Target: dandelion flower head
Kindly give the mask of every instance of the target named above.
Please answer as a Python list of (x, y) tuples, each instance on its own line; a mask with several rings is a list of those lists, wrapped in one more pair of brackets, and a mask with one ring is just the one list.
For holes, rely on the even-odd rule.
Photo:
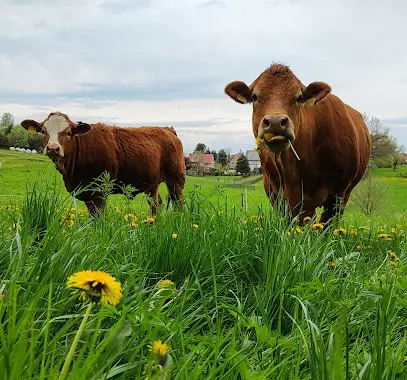
[(108, 304), (115, 305), (119, 303), (122, 297), (122, 288), (120, 283), (113, 277), (107, 273), (100, 271), (85, 270), (76, 273), (68, 277), (67, 286), (69, 288), (73, 288), (75, 293), (81, 293), (81, 299), (84, 300), (91, 299), (89, 300), (99, 299), (102, 304)]

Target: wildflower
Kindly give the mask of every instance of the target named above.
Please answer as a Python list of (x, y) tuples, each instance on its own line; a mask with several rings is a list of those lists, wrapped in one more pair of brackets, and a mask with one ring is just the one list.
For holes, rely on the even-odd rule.
[(150, 345), (150, 351), (152, 351), (156, 356), (160, 365), (164, 366), (168, 356), (168, 345), (160, 340), (158, 340), (154, 342), (152, 348)]
[(312, 225), (312, 229), (315, 230), (322, 230), (324, 227), (325, 226), (321, 223), (315, 223)]
[(337, 265), (335, 262), (331, 262), (330, 265), (332, 269), (336, 269)]
[(287, 231), (287, 235), (290, 236), (291, 236), (291, 232), (289, 231)]
[(70, 227), (72, 227), (74, 225), (74, 221), (71, 219), (70, 218), (67, 222), (67, 226)]
[(393, 234), (394, 234), (398, 231), (394, 228), (393, 228), (389, 231)]
[(120, 282), (110, 275), (102, 271), (83, 270), (72, 275), (68, 278), (67, 287), (75, 289), (73, 293), (81, 293), (81, 299), (84, 300), (91, 299), (89, 300), (100, 299), (101, 304), (117, 305), (122, 297), (122, 288)]
[(334, 234), (335, 236), (339, 235), (342, 236), (346, 235), (346, 231), (347, 233), (346, 229), (342, 228), (338, 228), (340, 229), (336, 229), (334, 230)]
[(388, 253), (391, 258), (392, 261), (397, 262), (399, 261), (399, 259), (397, 255), (394, 251), (390, 250), (389, 249)]
[(391, 239), (392, 235), (387, 234), (383, 233), (381, 234), (379, 234), (378, 237), (380, 239), (389, 240), (393, 240)]
[(378, 227), (377, 229), (377, 233), (379, 234), (383, 234), (384, 233), (384, 229), (382, 227)]
[(147, 218), (145, 221), (144, 219), (144, 223), (152, 224), (155, 223), (155, 219), (154, 217), (151, 217)]
[(304, 218), (303, 221), (304, 223), (308, 223), (311, 219), (312, 218), (308, 216)]
[(172, 239), (177, 239), (177, 236), (179, 236), (175, 233), (172, 234)]
[(354, 237), (357, 236), (357, 232), (355, 231), (350, 231), (349, 235), (350, 233), (350, 236)]
[(275, 136), (271, 133), (265, 133), (264, 136), (264, 140), (268, 142), (272, 140), (271, 139)]
[(193, 228), (196, 229), (198, 229), (199, 225), (198, 227), (198, 224), (193, 224)]
[(303, 234), (303, 232), (301, 228), (302, 227), (296, 226), (295, 228), (295, 232), (299, 234)]
[(172, 281), (168, 279), (164, 280), (159, 281), (157, 285), (159, 289), (161, 289), (175, 285), (176, 284)]
[(256, 137), (255, 143), (256, 141), (256, 145), (260, 151), (262, 147), (263, 149), (264, 143), (264, 139), (259, 137)]
[(255, 230), (258, 231), (263, 231), (263, 227), (256, 227)]
[(356, 250), (360, 250), (361, 249), (361, 245), (359, 244), (356, 245)]
[(360, 226), (359, 229), (363, 230), (367, 230), (368, 228), (368, 226)]

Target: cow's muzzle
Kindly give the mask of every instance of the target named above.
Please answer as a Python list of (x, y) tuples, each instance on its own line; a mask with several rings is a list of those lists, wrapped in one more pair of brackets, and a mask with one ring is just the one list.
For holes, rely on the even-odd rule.
[(294, 125), (291, 120), (287, 115), (277, 114), (271, 114), (263, 117), (262, 121), (260, 123), (258, 131), (258, 136), (265, 139), (266, 146), (270, 151), (275, 152), (279, 152), (287, 150), (290, 146), (290, 142), (294, 142), (295, 138)]
[(58, 144), (54, 144), (48, 144), (45, 149), (45, 154), (50, 158), (53, 160), (56, 160), (64, 156), (63, 150), (61, 146)]

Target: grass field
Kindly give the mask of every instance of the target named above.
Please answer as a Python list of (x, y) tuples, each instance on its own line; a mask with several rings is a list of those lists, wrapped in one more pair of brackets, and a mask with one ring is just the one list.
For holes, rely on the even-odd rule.
[[(270, 208), (260, 181), (247, 193), (248, 208), (242, 207), (242, 189), (224, 186), (233, 178), (187, 178), (185, 212), (162, 211), (154, 221), (147, 219), (147, 205), (143, 195), (128, 203), (122, 195), (109, 197), (107, 213), (95, 221), (90, 221), (81, 202), (74, 202), (63, 186), (62, 179), (48, 158), (0, 150), (0, 377), (6, 379), (65, 379), (64, 370), (70, 379), (349, 379), (407, 379), (407, 309), (406, 244), (407, 214), (405, 196), (407, 189), (406, 168), (375, 170), (375, 177), (388, 188), (382, 212), (368, 218), (361, 215), (350, 205), (340, 229), (321, 232), (313, 222), (303, 228), (289, 224)], [(66, 287), (68, 276), (86, 269), (100, 270), (112, 275), (121, 283), (123, 295), (117, 305), (99, 305), (95, 297), (92, 303), (81, 299)], [(90, 284), (97, 287), (96, 278)]]

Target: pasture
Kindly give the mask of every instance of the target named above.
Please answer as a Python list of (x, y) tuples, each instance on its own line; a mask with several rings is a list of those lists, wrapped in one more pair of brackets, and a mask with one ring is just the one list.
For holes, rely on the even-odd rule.
[[(364, 217), (351, 204), (339, 229), (323, 231), (312, 221), (304, 228), (288, 224), (270, 206), (260, 181), (253, 190), (226, 187), (235, 177), (187, 177), (185, 213), (164, 210), (153, 220), (148, 219), (148, 207), (143, 195), (130, 202), (122, 196), (109, 196), (107, 213), (95, 221), (90, 221), (81, 202), (75, 202), (65, 190), (61, 177), (50, 160), (44, 156), (0, 151), (0, 373), (4, 379), (58, 379), (67, 357), (73, 358), (67, 376), (72, 379), (310, 379), (405, 379), (407, 374), (407, 304), (406, 295), (407, 167), (399, 167), (396, 171), (377, 169), (374, 176), (388, 188), (382, 210), (370, 217)], [(68, 276), (86, 269), (101, 270), (114, 276), (122, 284), (123, 296), (116, 306), (95, 304), (92, 308), (66, 287)], [(153, 344), (159, 340), (168, 345)], [(164, 185), (160, 192), (166, 197)], [(75, 341), (75, 351), (69, 351)]]

